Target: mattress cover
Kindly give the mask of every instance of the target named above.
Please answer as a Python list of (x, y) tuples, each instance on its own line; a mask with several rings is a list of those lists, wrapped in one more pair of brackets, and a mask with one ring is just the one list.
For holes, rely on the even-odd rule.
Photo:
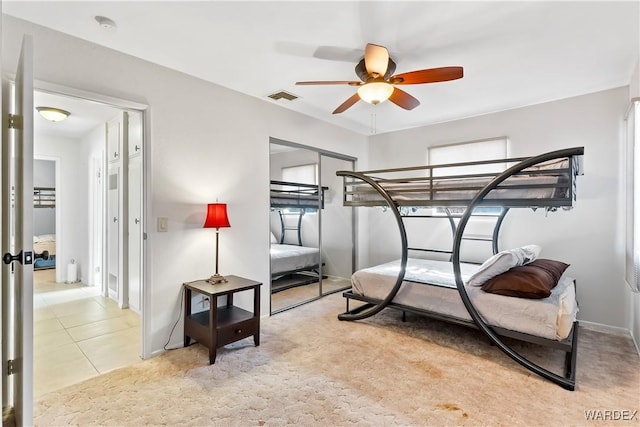
[(34, 244), (33, 251), (40, 255), (45, 250), (49, 252), (49, 255), (56, 255), (56, 244), (55, 235), (51, 234), (44, 235), (34, 236), (33, 240)]
[[(573, 279), (565, 274), (561, 277), (557, 286), (553, 288), (549, 297), (542, 299), (529, 299), (503, 296), (485, 292), (479, 287), (465, 286), (467, 293), (474, 306), (487, 324), (507, 329), (554, 340), (563, 340), (569, 335), (578, 311)], [(472, 320), (464, 305), (456, 287), (452, 263), (443, 261), (415, 259), (410, 258), (407, 263), (405, 278), (393, 302), (430, 311), (468, 321)], [(377, 299), (384, 299), (395, 283), (400, 267), (400, 259), (388, 263), (357, 271), (352, 277), (352, 289), (354, 293)], [(464, 283), (478, 269), (478, 265), (461, 263), (461, 272)], [(431, 283), (439, 286), (429, 286), (424, 283)]]
[[(393, 199), (397, 201), (444, 200), (470, 200), (495, 177), (474, 177), (462, 179), (442, 179), (434, 178), (432, 188), (427, 180), (408, 182), (379, 182), (382, 187), (387, 190)], [(491, 190), (484, 199), (540, 199), (567, 198), (570, 190), (566, 184), (568, 180), (565, 176), (541, 175), (530, 176), (524, 175), (517, 175), (509, 177), (497, 189)], [(382, 200), (382, 196), (370, 186), (358, 185), (351, 197), (351, 201), (373, 201)]]
[(319, 249), (317, 248), (283, 244), (271, 244), (270, 250), (271, 264), (271, 275), (314, 266), (319, 264)]

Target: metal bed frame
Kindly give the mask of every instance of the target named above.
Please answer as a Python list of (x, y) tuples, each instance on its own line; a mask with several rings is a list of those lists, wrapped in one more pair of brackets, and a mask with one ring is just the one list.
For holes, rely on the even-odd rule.
[[(460, 251), (465, 229), (476, 208), (486, 206), (503, 208), (496, 222), (491, 241), (494, 254), (498, 251), (498, 235), (502, 221), (510, 208), (532, 207), (555, 210), (559, 207), (571, 207), (575, 199), (575, 177), (582, 174), (583, 147), (576, 147), (546, 153), (527, 158), (504, 159), (485, 162), (472, 162), (444, 165), (369, 171), (364, 172), (338, 171), (337, 175), (344, 178), (344, 206), (388, 206), (394, 216), (401, 238), (401, 259), (400, 270), (393, 287), (387, 296), (382, 300), (365, 297), (348, 291), (343, 294), (347, 305), (346, 312), (338, 316), (339, 320), (356, 321), (375, 315), (387, 307), (417, 313), (449, 322), (478, 328), (489, 338), (490, 342), (522, 366), (540, 376), (568, 390), (575, 390), (578, 328), (578, 321), (574, 322), (572, 330), (566, 340), (558, 341), (491, 326), (484, 321), (468, 296), (461, 274)], [(448, 215), (454, 234), (451, 257), (457, 290), (472, 322), (392, 302), (403, 283), (408, 257), (408, 251), (416, 249), (409, 247), (404, 222), (403, 207), (437, 207), (463, 207), (464, 211), (456, 226), (449, 211)], [(566, 190), (563, 197), (554, 196), (546, 198), (514, 198), (486, 199), (491, 191), (510, 187), (505, 182), (511, 176), (533, 173), (526, 169), (544, 162), (564, 158), (569, 158), (568, 168), (545, 170), (537, 173), (560, 175), (564, 180), (559, 179), (556, 185), (543, 184), (547, 188), (551, 186)], [(384, 184), (402, 182), (423, 182), (426, 186), (420, 190), (437, 191), (433, 184), (438, 180), (489, 177), (489, 182), (482, 186), (465, 188), (479, 190), (468, 200), (435, 200), (433, 191), (428, 200), (395, 200), (400, 192), (386, 189)], [(564, 375), (559, 375), (544, 368), (522, 356), (500, 338), (509, 337), (562, 350), (566, 352)], [(450, 176), (438, 176), (433, 172), (441, 168), (487, 164), (492, 163), (514, 164), (502, 172), (491, 174), (474, 174)], [(352, 189), (364, 183), (374, 189), (380, 196), (379, 200), (354, 200), (353, 195), (358, 193)], [(372, 174), (406, 172), (411, 171), (426, 171), (426, 178), (388, 179), (376, 177)], [(366, 302), (362, 306), (351, 310), (348, 303), (352, 299)], [(532, 188), (541, 188), (539, 184), (532, 184)], [(452, 191), (446, 187), (441, 191)], [(517, 188), (525, 188), (524, 184)]]

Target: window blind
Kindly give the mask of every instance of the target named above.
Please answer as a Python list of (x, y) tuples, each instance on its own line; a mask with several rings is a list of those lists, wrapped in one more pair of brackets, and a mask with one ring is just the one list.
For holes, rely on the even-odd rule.
[[(502, 159), (508, 157), (508, 139), (505, 137), (462, 143), (451, 145), (428, 147), (427, 158), (428, 165), (435, 165), (476, 161)], [(434, 176), (483, 173), (492, 173), (504, 170), (507, 166), (503, 163), (497, 163), (493, 164), (469, 166), (463, 167), (450, 167), (440, 170), (434, 171)]]

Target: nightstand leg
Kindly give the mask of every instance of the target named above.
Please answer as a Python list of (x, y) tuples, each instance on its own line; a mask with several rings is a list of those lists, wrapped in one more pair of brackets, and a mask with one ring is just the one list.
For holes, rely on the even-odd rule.
[(260, 346), (260, 286), (256, 286), (254, 289), (254, 315), (257, 319), (257, 331), (254, 335), (254, 342), (255, 346)]
[[(185, 314), (184, 319), (185, 323), (187, 318), (188, 319), (191, 314), (191, 290), (185, 287), (184, 292), (184, 308)], [(184, 329), (184, 347), (187, 347), (190, 343), (190, 338), (187, 334), (186, 330), (186, 326)]]
[(217, 351), (217, 307), (218, 303), (217, 300), (217, 296), (213, 296), (210, 300), (209, 309), (209, 313), (210, 343), (209, 354), (210, 364), (214, 364), (216, 359)]

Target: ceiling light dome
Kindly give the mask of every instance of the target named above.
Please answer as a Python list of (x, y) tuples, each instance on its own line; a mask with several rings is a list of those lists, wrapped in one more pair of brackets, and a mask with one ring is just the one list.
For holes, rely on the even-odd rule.
[(36, 107), (36, 109), (40, 114), (44, 118), (52, 122), (57, 122), (65, 120), (70, 114), (69, 112), (58, 108), (50, 107), (44, 107)]
[(383, 102), (389, 98), (394, 91), (394, 87), (390, 84), (384, 81), (380, 80), (381, 81), (373, 81), (366, 83), (358, 88), (357, 92), (360, 98), (364, 101), (375, 105), (376, 104)]

